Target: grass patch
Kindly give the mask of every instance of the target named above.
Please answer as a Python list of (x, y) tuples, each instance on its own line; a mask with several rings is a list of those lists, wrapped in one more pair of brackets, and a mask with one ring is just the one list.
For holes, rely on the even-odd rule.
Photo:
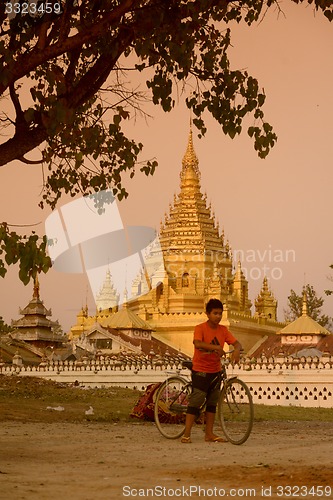
[(140, 391), (114, 387), (102, 389), (74, 387), (69, 385), (35, 377), (25, 377), (0, 375), (0, 421), (6, 420), (40, 422), (82, 422), (86, 421), (99, 422), (107, 422), (132, 421), (130, 414), (135, 404), (142, 393)]
[[(113, 387), (103, 389), (74, 387), (69, 385), (35, 377), (24, 377), (13, 375), (0, 375), (0, 421), (47, 422), (133, 422), (130, 413), (141, 395), (142, 391)], [(332, 408), (313, 408), (255, 405), (255, 421), (312, 421), (333, 422)], [(93, 408), (93, 413), (89, 414), (89, 408)], [(134, 420), (138, 423), (144, 421)]]
[(333, 422), (333, 413), (331, 408), (320, 408), (288, 406), (278, 406), (254, 405), (254, 409), (255, 421), (312, 421)]

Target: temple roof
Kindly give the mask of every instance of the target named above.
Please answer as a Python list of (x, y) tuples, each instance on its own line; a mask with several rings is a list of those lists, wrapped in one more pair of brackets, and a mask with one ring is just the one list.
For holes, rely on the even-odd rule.
[(307, 315), (303, 315), (301, 316), (278, 332), (278, 334), (284, 335), (307, 334), (326, 335), (330, 335), (330, 333), (327, 329), (322, 326), (317, 322)]
[[(36, 315), (41, 316), (51, 316), (52, 312), (51, 309), (46, 309), (43, 302), (40, 298), (39, 291), (40, 289), (38, 277), (37, 275), (35, 279), (34, 278), (33, 296), (31, 300), (26, 307), (22, 309), (20, 307), (19, 312), (20, 314), (26, 316)], [(12, 321), (12, 326), (16, 326), (19, 320), (17, 321)]]
[(24, 317), (14, 321), (12, 321), (12, 326), (18, 328), (37, 327), (41, 327), (46, 328), (48, 329), (58, 325), (59, 324), (48, 319), (44, 316), (34, 315), (30, 315), (32, 316), (25, 315)]
[(138, 329), (142, 330), (153, 331), (150, 325), (133, 312), (124, 304), (123, 308), (114, 314), (111, 318), (109, 324), (108, 322), (108, 327), (118, 329), (118, 328), (129, 329)]
[(43, 354), (43, 350), (34, 349), (34, 347), (21, 341), (17, 341), (11, 338), (8, 342), (0, 342), (0, 352), (1, 350), (0, 362), (11, 363), (15, 355), (19, 355), (22, 359), (24, 364), (35, 365), (39, 364), (42, 358)]
[(54, 331), (59, 325), (58, 321), (52, 321), (46, 318), (51, 315), (51, 310), (46, 309), (39, 295), (39, 282), (37, 276), (34, 281), (33, 297), (26, 307), (19, 312), (24, 316), (16, 321), (12, 320), (12, 326), (16, 328), (10, 334), (11, 338), (26, 341), (35, 341), (40, 340), (54, 342), (63, 342), (63, 336)]
[(323, 335), (331, 335), (331, 333), (308, 315), (306, 297), (303, 297), (303, 303), (302, 314), (301, 316), (278, 332), (276, 333), (283, 335), (308, 334)]
[(316, 349), (316, 353), (329, 353), (333, 356), (333, 335), (326, 336), (326, 335), (320, 338), (319, 342), (306, 343), (298, 344), (300, 343), (281, 344), (281, 335), (275, 334), (276, 335), (271, 335), (267, 338), (262, 340), (262, 342), (253, 347), (247, 355), (251, 358), (259, 358), (263, 356), (268, 357), (272, 356), (275, 357), (280, 355), (287, 356), (298, 356), (296, 357), (304, 356), (311, 351), (313, 356), (313, 349)]
[(127, 354), (124, 352), (120, 353), (130, 355), (130, 350), (137, 354), (142, 353), (146, 355), (162, 355), (179, 356), (179, 355), (187, 357), (187, 356), (180, 353), (178, 349), (172, 347), (166, 344), (161, 340), (154, 338), (145, 339), (141, 338), (135, 338), (131, 337), (124, 332), (115, 329), (109, 326), (107, 327), (103, 327), (97, 323), (87, 332), (86, 332), (78, 342), (78, 346), (84, 337), (88, 339), (99, 331), (105, 338), (109, 338), (117, 341), (121, 344), (123, 348), (128, 350)]
[(47, 309), (44, 305), (42, 300), (37, 296), (33, 295), (33, 297), (26, 307), (22, 308), (24, 309), (19, 308), (19, 312), (20, 314), (26, 316), (35, 315), (46, 316), (44, 317), (53, 315), (51, 309)]

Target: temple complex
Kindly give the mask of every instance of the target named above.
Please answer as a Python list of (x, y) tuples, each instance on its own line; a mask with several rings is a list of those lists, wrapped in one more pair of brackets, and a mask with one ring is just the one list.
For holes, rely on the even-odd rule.
[(193, 332), (196, 324), (206, 321), (205, 305), (210, 298), (219, 298), (224, 306), (222, 322), (244, 346), (245, 354), (239, 363), (228, 368), (230, 375), (239, 377), (249, 386), (255, 404), (311, 406), (333, 408), (333, 335), (309, 316), (304, 296), (302, 316), (289, 324), (277, 322), (277, 302), (265, 276), (259, 294), (251, 302), (249, 286), (241, 260), (234, 258), (229, 241), (221, 230), (211, 207), (201, 190), (199, 163), (193, 147), (191, 131), (182, 164), (179, 189), (161, 223), (158, 237), (154, 236), (154, 242), (142, 252), (141, 270), (134, 279), (125, 280), (127, 290), (117, 290), (110, 268), (105, 271), (105, 279), (98, 290), (94, 314), (90, 315), (86, 305), (78, 312), (76, 323), (69, 332), (69, 341), (57, 334), (57, 326), (47, 318), (51, 313), (44, 306), (39, 296), (39, 285), (36, 279), (32, 300), (21, 312), (22, 318), (11, 324), (16, 329), (0, 339), (0, 373), (37, 376), (88, 387), (118, 386), (145, 389), (151, 385), (165, 380), (165, 371), (181, 371), (184, 357), (193, 355)]
[[(248, 282), (243, 274), (241, 261), (234, 263), (230, 244), (221, 231), (205, 195), (201, 192), (199, 162), (193, 147), (192, 131), (190, 131), (187, 148), (183, 158), (180, 176), (180, 189), (163, 220), (160, 229), (160, 247), (157, 251), (162, 251), (164, 268), (157, 269), (152, 280), (153, 286), (147, 280), (147, 275), (143, 272), (133, 281), (131, 300), (127, 303), (126, 307), (149, 325), (154, 337), (188, 355), (192, 355), (193, 349), (192, 337), (195, 324), (206, 321), (205, 304), (211, 298), (219, 298), (225, 306), (222, 321), (242, 344), (246, 352), (262, 338), (273, 334), (286, 324), (277, 322), (277, 302), (269, 288), (266, 277), (260, 292), (255, 301), (255, 311), (252, 315)], [(114, 324), (113, 318), (118, 308), (119, 295), (112, 285), (112, 277), (109, 271), (99, 297), (95, 316), (89, 316), (87, 309), (82, 309), (78, 315), (76, 324), (71, 329), (69, 337), (75, 340), (81, 333), (89, 331), (96, 322), (106, 328)], [(154, 251), (147, 259), (154, 260)]]

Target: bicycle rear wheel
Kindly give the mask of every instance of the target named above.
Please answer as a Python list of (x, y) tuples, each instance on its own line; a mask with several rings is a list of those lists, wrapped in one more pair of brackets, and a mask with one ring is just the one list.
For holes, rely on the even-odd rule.
[(154, 409), (154, 417), (156, 426), (163, 436), (169, 439), (177, 439), (183, 435), (185, 428), (185, 421), (189, 395), (191, 392), (191, 384), (186, 380), (181, 377), (174, 376), (169, 378), (161, 385), (156, 394)]
[(248, 438), (252, 430), (254, 415), (254, 411), (252, 397), (248, 386), (241, 380), (235, 378), (226, 382), (221, 392), (218, 407), (218, 416), (224, 433), (229, 442), (236, 445), (243, 444)]

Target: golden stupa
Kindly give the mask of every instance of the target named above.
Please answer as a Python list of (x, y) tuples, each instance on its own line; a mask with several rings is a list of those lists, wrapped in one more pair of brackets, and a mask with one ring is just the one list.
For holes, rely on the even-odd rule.
[[(239, 260), (234, 269), (232, 252), (229, 243), (220, 231), (211, 208), (201, 190), (199, 164), (193, 145), (192, 131), (190, 130), (187, 148), (183, 158), (180, 176), (180, 189), (161, 224), (159, 238), (163, 256), (164, 268), (160, 270), (158, 285), (154, 287), (148, 286), (146, 277), (143, 273), (133, 282), (131, 300), (127, 303), (127, 307), (152, 327), (154, 337), (191, 356), (193, 352), (193, 331), (195, 325), (206, 320), (204, 312), (206, 302), (211, 298), (219, 298), (224, 305), (222, 324), (226, 325), (247, 351), (265, 336), (273, 334), (285, 325), (277, 321), (277, 302), (269, 288), (265, 277), (262, 289), (255, 301), (255, 312), (252, 316), (248, 285)], [(97, 322), (107, 328), (111, 323), (117, 307), (103, 310), (97, 310), (95, 316), (88, 316), (87, 310), (79, 311), (77, 324), (72, 327), (69, 337), (74, 338)], [(106, 280), (110, 280), (109, 273)]]

